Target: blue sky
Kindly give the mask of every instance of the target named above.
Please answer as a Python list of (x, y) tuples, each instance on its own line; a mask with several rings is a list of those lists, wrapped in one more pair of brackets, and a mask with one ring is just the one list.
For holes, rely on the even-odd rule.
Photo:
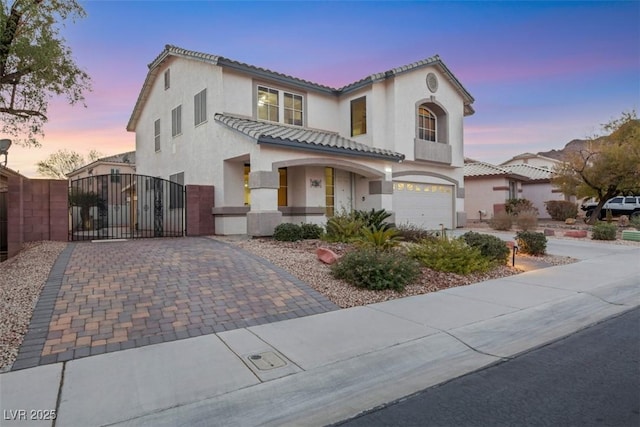
[(87, 108), (66, 106), (63, 100), (52, 100), (42, 149), (12, 147), (8, 166), (30, 176), (35, 176), (35, 163), (58, 149), (66, 148), (85, 153), (94, 148), (106, 155), (135, 149), (135, 135), (124, 130), (151, 62), (167, 44), (215, 54), (338, 88), (363, 77), (438, 54), (475, 99), (475, 114), (465, 119), (465, 156), (498, 164), (520, 153), (562, 148), (571, 139), (588, 137), (600, 131), (600, 125), (640, 104), (640, 1), (606, 2), (462, 2), (293, 2), (145, 1), (80, 1), (89, 16), (75, 23), (67, 23), (62, 31), (78, 64), (93, 77), (93, 92), (87, 95)]

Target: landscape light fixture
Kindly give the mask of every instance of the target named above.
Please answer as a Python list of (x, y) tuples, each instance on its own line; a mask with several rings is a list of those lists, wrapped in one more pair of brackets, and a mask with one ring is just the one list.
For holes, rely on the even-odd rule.
[(0, 167), (6, 167), (9, 147), (11, 146), (12, 142), (10, 139), (1, 139), (0, 142), (0, 156), (4, 155), (4, 159), (0, 161)]

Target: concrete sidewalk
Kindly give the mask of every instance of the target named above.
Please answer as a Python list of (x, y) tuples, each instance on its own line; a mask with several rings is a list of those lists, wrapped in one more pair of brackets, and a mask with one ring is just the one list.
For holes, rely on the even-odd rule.
[(374, 407), (522, 353), (640, 305), (640, 248), (581, 241), (549, 240), (548, 253), (581, 258), (579, 263), (537, 270), (510, 277), (392, 301), (105, 354), (0, 375), (0, 425), (49, 425), (53, 422), (18, 421), (51, 415), (47, 411), (56, 410), (56, 426), (130, 425), (134, 426), (217, 425), (225, 426), (280, 425), (324, 425), (337, 422)]

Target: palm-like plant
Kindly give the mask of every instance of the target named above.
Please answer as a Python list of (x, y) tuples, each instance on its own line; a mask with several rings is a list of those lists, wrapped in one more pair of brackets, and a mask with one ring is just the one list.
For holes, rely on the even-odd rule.
[(374, 226), (372, 227), (363, 227), (360, 232), (360, 236), (354, 240), (355, 244), (360, 247), (373, 249), (377, 251), (388, 251), (398, 246), (403, 239), (398, 230), (394, 228), (381, 228), (379, 229)]

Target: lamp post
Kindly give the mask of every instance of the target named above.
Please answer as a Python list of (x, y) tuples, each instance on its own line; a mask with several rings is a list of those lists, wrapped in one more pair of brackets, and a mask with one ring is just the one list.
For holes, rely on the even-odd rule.
[(6, 167), (7, 163), (8, 151), (12, 143), (13, 142), (9, 139), (1, 139), (0, 142), (0, 156), (4, 155), (4, 160), (0, 159), (0, 167)]

